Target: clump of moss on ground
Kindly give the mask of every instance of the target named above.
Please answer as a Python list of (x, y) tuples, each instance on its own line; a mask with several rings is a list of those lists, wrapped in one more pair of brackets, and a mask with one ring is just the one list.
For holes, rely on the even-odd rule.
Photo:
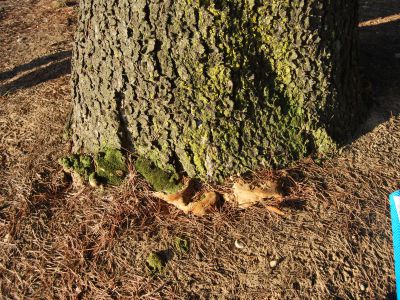
[(100, 181), (113, 185), (117, 185), (121, 184), (126, 174), (127, 170), (126, 162), (122, 152), (116, 149), (107, 149), (103, 152), (100, 152), (94, 159), (96, 170), (97, 175)]
[(83, 155), (73, 154), (66, 157), (60, 159), (59, 162), (66, 172), (73, 173), (79, 175), (84, 181), (88, 180), (90, 175), (94, 173), (94, 167), (92, 158), (88, 155)]
[(140, 156), (135, 163), (135, 167), (138, 173), (139, 173), (145, 178), (147, 182), (151, 184), (153, 188), (157, 191), (162, 191), (168, 193), (174, 193), (180, 190), (183, 186), (178, 180), (178, 176), (179, 175), (164, 171), (156, 166), (153, 162), (146, 158)]
[(124, 156), (123, 156), (122, 152), (116, 149), (106, 149), (105, 151), (98, 153), (93, 159), (90, 155), (82, 154), (84, 155), (74, 154), (70, 155), (59, 160), (59, 162), (63, 167), (65, 171), (74, 175), (77, 175), (81, 181), (88, 181), (93, 186), (97, 186), (104, 183), (104, 184), (117, 185), (121, 184), (127, 172), (127, 168)]
[(153, 252), (151, 253), (150, 253), (147, 259), (147, 265), (152, 275), (155, 275), (163, 272), (166, 263), (165, 262), (160, 255), (154, 252)]
[(174, 241), (176, 249), (180, 252), (182, 253), (190, 251), (189, 250), (189, 241), (187, 239), (179, 237), (175, 237)]

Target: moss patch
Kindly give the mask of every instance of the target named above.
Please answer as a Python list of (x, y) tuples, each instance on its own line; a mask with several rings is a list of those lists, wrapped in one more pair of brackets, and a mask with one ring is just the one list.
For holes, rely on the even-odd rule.
[(174, 193), (180, 190), (183, 186), (178, 180), (178, 175), (173, 173), (164, 171), (156, 166), (153, 162), (146, 158), (140, 156), (135, 163), (135, 167), (138, 173), (140, 173), (152, 186), (156, 191), (162, 191), (168, 193)]
[(93, 159), (91, 155), (82, 154), (84, 155), (77, 154), (73, 154), (60, 159), (59, 163), (63, 166), (63, 170), (74, 175), (78, 175), (82, 181), (89, 181), (90, 185), (94, 187), (99, 187), (102, 183), (106, 184), (117, 185), (121, 184), (127, 172), (127, 168), (124, 156), (119, 150), (113, 149), (108, 149), (99, 153)]
[(88, 155), (84, 155), (72, 154), (59, 160), (60, 165), (63, 166), (64, 170), (65, 171), (69, 173), (74, 173), (78, 175), (84, 180), (88, 180), (90, 175), (94, 173), (94, 167), (92, 158)]
[(161, 256), (156, 253), (152, 252), (153, 253), (150, 253), (147, 259), (147, 266), (152, 275), (156, 275), (157, 274), (162, 273), (165, 267), (165, 263)]
[(97, 176), (99, 180), (105, 183), (113, 185), (117, 185), (121, 184), (127, 171), (126, 161), (121, 151), (114, 149), (106, 149), (105, 151), (98, 154), (95, 159), (95, 163)]
[(176, 249), (180, 252), (188, 252), (189, 250), (189, 241), (186, 239), (180, 237), (176, 237), (174, 241)]

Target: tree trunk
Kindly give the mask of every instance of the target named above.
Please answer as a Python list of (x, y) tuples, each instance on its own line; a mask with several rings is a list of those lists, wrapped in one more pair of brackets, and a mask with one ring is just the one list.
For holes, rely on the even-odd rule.
[(218, 180), (232, 174), (242, 173), (263, 166), (282, 166), (312, 153), (324, 153), (330, 151), (337, 142), (348, 137), (366, 110), (358, 94), (356, 42), (357, 0), (269, 0), (223, 0), (219, 1), (199, 0), (81, 0), (79, 25), (73, 60), (73, 86), (74, 110), (72, 118), (72, 132), (75, 152), (95, 153), (107, 149), (123, 149), (150, 160), (161, 169), (185, 171), (189, 176), (209, 180)]

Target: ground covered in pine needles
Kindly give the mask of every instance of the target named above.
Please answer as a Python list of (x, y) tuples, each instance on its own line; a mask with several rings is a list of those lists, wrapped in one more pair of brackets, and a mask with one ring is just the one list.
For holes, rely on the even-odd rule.
[[(383, 299), (393, 297), (395, 289), (388, 198), (388, 194), (400, 187), (400, 20), (397, 0), (361, 1), (361, 19), (360, 36), (362, 71), (367, 83), (364, 88), (375, 99), (375, 106), (355, 136), (338, 156), (320, 165), (306, 159), (288, 170), (273, 173), (265, 171), (253, 175), (253, 180), (261, 182), (272, 178), (280, 180), (285, 190), (284, 216), (278, 216), (261, 204), (243, 211), (226, 204), (203, 218), (188, 216), (152, 196), (148, 187), (131, 166), (129, 177), (122, 187), (99, 190), (73, 187), (56, 160), (69, 151), (69, 143), (63, 140), (64, 125), (71, 107), (69, 82), (71, 47), (76, 20), (76, 1), (26, 0), (2, 0), (0, 4), (0, 293), (0, 299), (284, 299)], [(154, 266), (159, 272), (150, 272), (148, 258), (152, 252), (163, 260)]]

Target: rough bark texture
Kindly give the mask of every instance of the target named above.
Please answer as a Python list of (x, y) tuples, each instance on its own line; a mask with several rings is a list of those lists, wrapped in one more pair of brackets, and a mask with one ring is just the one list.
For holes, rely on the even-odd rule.
[(74, 109), (72, 124), (74, 151), (94, 153), (106, 148), (124, 148), (150, 160), (164, 170), (182, 169), (190, 176), (214, 181), (234, 173), (242, 173), (260, 166), (283, 166), (314, 151), (323, 153), (329, 151), (337, 140), (347, 137), (357, 123), (364, 110), (362, 101), (357, 95), (356, 49), (357, 0), (273, 0), (267, 1), (241, 0), (210, 1), (206, 0), (81, 0), (80, 22), (73, 61)]

